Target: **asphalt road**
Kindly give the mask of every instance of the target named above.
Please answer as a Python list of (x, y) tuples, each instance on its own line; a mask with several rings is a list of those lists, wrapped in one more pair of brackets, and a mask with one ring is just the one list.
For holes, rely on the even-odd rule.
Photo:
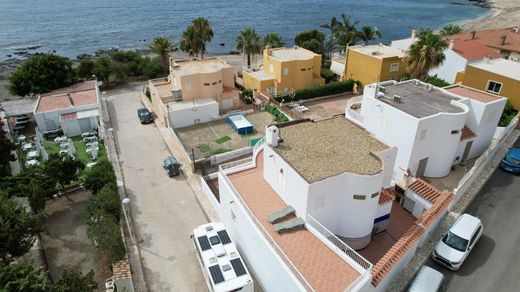
[[(446, 277), (445, 291), (520, 291), (520, 176), (505, 172), (499, 168), (494, 173), (490, 179), (467, 209), (466, 213), (479, 217), (483, 222), (484, 232), (476, 246), (458, 271), (451, 271), (430, 260), (425, 264), (443, 273)], [(520, 147), (520, 140), (515, 144)]]
[(140, 95), (141, 85), (135, 86), (129, 85), (103, 94), (107, 99), (112, 124), (116, 138), (118, 151), (127, 193), (131, 201), (130, 208), (142, 255), (145, 276), (151, 291), (201, 291), (208, 290), (205, 281), (197, 260), (193, 244), (189, 236), (196, 226), (206, 223), (206, 219), (196, 200), (192, 190), (182, 175), (174, 178), (169, 178), (162, 166), (163, 159), (170, 154), (163, 140), (160, 132), (154, 124), (141, 125), (137, 116), (137, 109), (143, 107), (140, 101)]

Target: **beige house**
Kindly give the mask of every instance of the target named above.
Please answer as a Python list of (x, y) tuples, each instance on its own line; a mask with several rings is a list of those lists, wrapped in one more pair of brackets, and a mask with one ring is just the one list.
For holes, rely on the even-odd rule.
[(177, 128), (210, 121), (219, 117), (220, 113), (230, 111), (239, 105), (239, 90), (235, 88), (234, 71), (232, 66), (218, 58), (208, 58), (202, 60), (194, 59), (170, 60), (170, 75), (166, 78), (150, 80), (149, 85), (152, 103), (159, 118), (163, 124)]

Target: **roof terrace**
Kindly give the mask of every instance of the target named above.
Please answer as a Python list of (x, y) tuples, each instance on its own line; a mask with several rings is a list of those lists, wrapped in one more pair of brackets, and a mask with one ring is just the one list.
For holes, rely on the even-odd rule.
[(380, 44), (378, 45), (362, 45), (349, 47), (348, 49), (366, 55), (371, 56), (375, 58), (382, 59), (396, 57), (401, 58), (405, 55), (404, 51), (396, 48)]
[(276, 232), (273, 225), (267, 220), (268, 216), (287, 207), (285, 203), (275, 192), (263, 178), (263, 156), (261, 152), (256, 159), (256, 167), (228, 175), (229, 180), (237, 191), (237, 195), (251, 212), (254, 220), (266, 234), (266, 239), (270, 242), (274, 241), (274, 247), (281, 257), (289, 260), (289, 268), (295, 268), (295, 276), (300, 278), (307, 289), (318, 291), (344, 291), (361, 277), (360, 273), (342, 257), (330, 248), (312, 232), (304, 227), (293, 231), (280, 234)]
[(379, 173), (383, 167), (382, 161), (372, 153), (381, 151), (389, 148), (363, 129), (343, 117), (339, 117), (315, 122), (305, 122), (280, 128), (280, 135), (283, 140), (274, 150), (286, 160), (301, 176), (311, 183), (347, 172), (368, 175)]
[(443, 88), (447, 91), (457, 95), (478, 101), (484, 103), (491, 103), (503, 99), (503, 97), (500, 97), (496, 95), (475, 89), (458, 84), (449, 87)]
[[(452, 104), (452, 101), (457, 101), (461, 99), (435, 87), (416, 80), (411, 80), (397, 83), (392, 81), (383, 83), (379, 86), (379, 92), (385, 94), (379, 100), (393, 107), (411, 115), (417, 118), (422, 118), (442, 113), (460, 113), (464, 112), (463, 108)], [(396, 101), (395, 96), (399, 96), (399, 101)]]
[(172, 71), (179, 75), (186, 75), (202, 73), (212, 73), (221, 70), (225, 68), (232, 68), (228, 63), (221, 59), (216, 57), (212, 57), (201, 60), (197, 59), (188, 59), (176, 60), (170, 59), (170, 62)]

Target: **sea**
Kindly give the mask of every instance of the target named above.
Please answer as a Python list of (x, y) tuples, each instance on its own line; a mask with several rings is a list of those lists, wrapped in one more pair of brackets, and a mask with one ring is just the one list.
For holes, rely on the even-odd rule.
[(209, 53), (225, 53), (234, 50), (236, 36), (245, 28), (253, 28), (261, 35), (272, 32), (277, 32), (282, 36), (287, 46), (291, 46), (297, 32), (318, 27), (329, 22), (333, 16), (339, 17), (343, 13), (349, 15), (353, 21), (357, 21), (359, 27), (367, 25), (376, 27), (382, 34), (381, 42), (408, 37), (412, 29), (427, 27), (434, 29), (439, 29), (446, 24), (457, 23), (491, 14), (491, 10), (470, 5), (469, 0), (238, 0), (234, 1), (220, 0), (0, 0), (0, 60), (19, 57), (25, 52), (52, 52), (72, 58), (82, 54), (93, 54), (97, 51), (113, 48), (128, 50), (145, 49), (152, 39), (158, 35), (173, 39), (177, 44), (183, 31), (192, 19), (203, 16), (209, 20), (214, 32), (213, 41), (206, 46)]

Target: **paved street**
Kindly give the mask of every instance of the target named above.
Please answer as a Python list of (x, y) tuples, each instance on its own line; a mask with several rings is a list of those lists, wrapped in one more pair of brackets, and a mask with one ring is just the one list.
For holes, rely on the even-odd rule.
[(139, 92), (142, 86), (128, 86), (103, 94), (107, 99), (112, 124), (116, 138), (127, 194), (131, 200), (130, 207), (143, 259), (146, 280), (151, 291), (202, 291), (207, 289), (201, 270), (197, 261), (193, 245), (189, 236), (194, 227), (206, 222), (206, 218), (198, 204), (191, 189), (182, 176), (169, 178), (162, 166), (162, 161), (169, 153), (163, 141), (161, 134), (154, 124), (141, 125), (136, 112), (138, 108), (142, 107)]
[[(520, 243), (520, 176), (511, 174), (497, 169), (490, 179), (465, 212), (477, 216), (483, 221), (484, 229), (484, 234), (459, 271), (453, 272), (446, 269), (429, 259), (427, 265), (441, 271), (446, 277), (446, 291), (520, 291), (520, 253), (518, 252)], [(520, 139), (516, 144), (520, 147)]]

